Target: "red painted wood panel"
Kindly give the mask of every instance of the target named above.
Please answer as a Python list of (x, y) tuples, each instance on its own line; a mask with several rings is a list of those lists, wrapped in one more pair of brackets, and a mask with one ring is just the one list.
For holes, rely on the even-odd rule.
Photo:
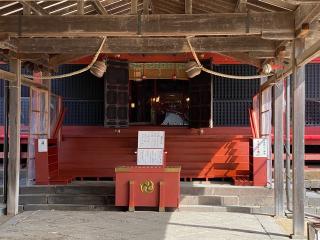
[(236, 170), (249, 170), (249, 149), (250, 129), (246, 128), (224, 128), (204, 129), (203, 134), (199, 135), (198, 130), (185, 128), (163, 127), (152, 127), (139, 126), (126, 129), (121, 129), (120, 134), (116, 134), (113, 129), (109, 129), (101, 127), (63, 127), (63, 139), (59, 151), (59, 162), (60, 172), (64, 174), (70, 174), (74, 177), (114, 177), (114, 168), (121, 165), (127, 165), (132, 166), (136, 164), (136, 156), (134, 153), (137, 147), (137, 134), (138, 130), (166, 130), (166, 135), (165, 148), (168, 153), (167, 158), (167, 164), (173, 166), (178, 165), (182, 166), (182, 172), (181, 177), (203, 177), (207, 178), (216, 177), (235, 177)]
[[(112, 129), (100, 127), (90, 127), (62, 127), (63, 140), (59, 148), (59, 176), (63, 176), (72, 178), (77, 177), (115, 177), (114, 168), (122, 165), (132, 166), (136, 166), (136, 156), (134, 153), (137, 147), (137, 136), (138, 130), (162, 130), (166, 131), (166, 137), (165, 148), (168, 153), (167, 158), (167, 166), (182, 166), (181, 175), (182, 178), (221, 178), (228, 177), (239, 180), (249, 178), (251, 166), (250, 153), (250, 129), (246, 127), (218, 127), (211, 129), (204, 129), (202, 134), (199, 134), (199, 130), (186, 128), (168, 127), (137, 126), (126, 129), (121, 129), (119, 134)], [(312, 158), (319, 157), (315, 153)], [(313, 133), (318, 133), (318, 127)], [(312, 129), (308, 129), (309, 135)], [(49, 170), (55, 168), (49, 166)]]

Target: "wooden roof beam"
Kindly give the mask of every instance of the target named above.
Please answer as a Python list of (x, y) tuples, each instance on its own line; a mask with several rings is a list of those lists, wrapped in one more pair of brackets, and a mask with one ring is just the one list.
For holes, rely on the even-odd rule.
[(318, 4), (302, 4), (296, 9), (295, 14), (295, 30), (297, 30), (301, 29), (303, 24), (309, 24), (319, 19), (320, 15), (320, 4), (318, 0)]
[(247, 0), (238, 0), (235, 8), (235, 12), (247, 12)]
[(24, 4), (23, 7), (23, 15), (31, 15), (31, 9), (29, 5)]
[(151, 4), (151, 0), (143, 0), (143, 14), (148, 15), (149, 13), (150, 8)]
[(11, 36), (36, 37), (66, 37), (111, 36), (169, 36), (224, 35), (259, 35), (262, 33), (290, 33), (294, 32), (293, 26), (294, 22), (293, 14), (289, 12), (276, 12), (272, 13), (226, 13), (204, 14), (170, 14), (158, 15), (154, 14), (140, 17), (135, 15), (108, 16), (75, 16), (77, 15), (68, 16), (0, 16), (0, 33), (6, 33)]
[(108, 15), (108, 13), (106, 9), (104, 7), (99, 0), (91, 0), (91, 3), (98, 13), (102, 15)]
[(284, 9), (285, 10), (293, 11), (296, 10), (297, 6), (297, 5), (290, 3), (287, 2), (282, 0), (260, 0), (258, 1), (269, 5), (270, 5), (280, 8)]
[(320, 1), (318, 0), (285, 0), (289, 3), (294, 4), (312, 4), (317, 3)]
[(28, 7), (26, 8), (31, 8), (34, 13), (36, 13), (36, 14), (41, 16), (42, 15), (48, 15), (48, 12), (36, 3), (36, 1), (32, 1), (28, 0), (29, 1), (22, 1), (20, 2), (22, 5)]
[[(308, 48), (303, 51), (299, 56), (297, 56), (295, 61), (297, 66), (300, 67), (308, 63), (315, 58), (319, 56), (320, 56), (320, 40), (317, 40), (315, 43)], [(261, 86), (260, 90), (263, 91), (279, 81), (288, 76), (292, 73), (292, 65), (291, 65), (287, 67), (276, 76), (272, 77)]]
[[(26, 78), (22, 76), (21, 77), (21, 84), (29, 87), (33, 87), (43, 91), (48, 91), (48, 88), (45, 86), (41, 84), (31, 80), (31, 79)], [(15, 81), (16, 79), (16, 74), (14, 73), (9, 72), (2, 70), (0, 70), (0, 79), (4, 79), (10, 81)]]
[[(189, 52), (189, 48), (185, 38), (175, 37), (156, 37), (152, 38), (144, 37), (128, 37), (124, 38), (114, 37), (108, 37), (102, 49), (102, 53), (178, 53)], [(97, 50), (101, 42), (101, 38), (75, 38), (71, 39), (65, 38), (20, 38), (11, 41), (18, 47), (18, 51), (22, 53), (42, 53), (57, 54), (61, 53), (72, 54), (92, 54)], [(278, 42), (264, 40), (258, 37), (244, 36), (246, 37), (195, 37), (190, 40), (194, 48), (198, 52), (247, 52), (256, 51), (274, 53)]]
[(185, 0), (185, 14), (192, 14), (192, 6), (193, 8), (192, 4), (192, 0)]
[(77, 0), (77, 14), (80, 15), (84, 15), (84, 0)]
[(320, 39), (318, 40), (308, 48), (302, 52), (302, 54), (296, 58), (297, 66), (300, 67), (308, 63), (315, 58), (320, 56)]
[(138, 11), (138, 0), (131, 0), (131, 9), (130, 13), (134, 15), (136, 15)]
[(301, 27), (301, 28), (296, 31), (296, 37), (299, 38), (306, 38), (309, 33), (310, 28), (309, 23), (303, 23)]

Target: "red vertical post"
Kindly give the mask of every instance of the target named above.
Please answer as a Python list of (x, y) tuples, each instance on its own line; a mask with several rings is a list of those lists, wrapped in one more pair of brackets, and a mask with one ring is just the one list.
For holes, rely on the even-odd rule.
[(162, 181), (160, 181), (159, 184), (159, 212), (165, 212), (165, 183)]
[(267, 186), (267, 163), (269, 147), (268, 139), (262, 138), (258, 139), (256, 138), (252, 139), (252, 154), (253, 164), (252, 168), (253, 174), (253, 185), (256, 186)]
[(49, 184), (49, 177), (48, 158), (48, 152), (38, 152), (38, 139), (36, 139), (34, 140), (35, 152), (35, 178), (36, 184), (40, 184), (47, 185)]
[(266, 186), (267, 184), (267, 158), (259, 157), (253, 157), (253, 185), (256, 186)]
[(129, 211), (131, 212), (135, 211), (135, 204), (134, 197), (135, 199), (134, 188), (134, 182), (135, 181), (131, 180), (129, 182)]

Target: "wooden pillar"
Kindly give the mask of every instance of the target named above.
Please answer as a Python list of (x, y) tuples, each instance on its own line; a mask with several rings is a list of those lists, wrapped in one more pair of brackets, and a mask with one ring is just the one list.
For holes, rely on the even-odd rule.
[(185, 13), (188, 14), (192, 14), (192, 0), (185, 0)]
[(135, 14), (133, 15), (137, 14), (137, 12), (138, 0), (131, 0), (131, 14)]
[(3, 100), (4, 116), (4, 132), (3, 151), (3, 203), (6, 204), (7, 202), (7, 190), (8, 184), (7, 186), (8, 174), (8, 155), (9, 145), (8, 140), (9, 142), (8, 131), (8, 125), (9, 117), (8, 119), (9, 101), (9, 83), (7, 80), (3, 80), (4, 82)]
[[(48, 92), (46, 102), (46, 106), (47, 112), (45, 112), (46, 116), (45, 117), (47, 120), (47, 137), (50, 138), (51, 136), (51, 112), (50, 108), (51, 102), (51, 80), (49, 79), (43, 79), (42, 81), (43, 85), (47, 87), (48, 88)], [(43, 71), (43, 76), (51, 76), (51, 73), (48, 71)]]
[(246, 7), (247, 3), (247, 0), (238, 0), (236, 6), (235, 12), (240, 12), (244, 13), (242, 12), (247, 12), (247, 5)]
[(77, 5), (77, 14), (80, 15), (84, 15), (84, 0), (78, 0)]
[[(271, 137), (272, 129), (272, 92), (271, 88), (268, 88), (261, 93), (259, 99), (260, 106), (259, 107), (260, 112), (259, 115), (259, 124), (260, 128), (259, 129), (261, 138), (267, 138), (268, 140), (268, 147), (267, 168), (267, 186), (271, 187), (272, 181), (272, 135)], [(260, 79), (260, 85), (262, 85), (269, 79), (266, 77), (264, 77)]]
[(286, 132), (286, 141), (285, 145), (286, 159), (285, 163), (286, 167), (285, 175), (286, 177), (286, 194), (287, 210), (292, 210), (291, 205), (291, 200), (292, 202), (291, 195), (292, 195), (291, 190), (291, 166), (290, 161), (291, 163), (290, 144), (290, 134), (291, 124), (290, 120), (291, 117), (290, 97), (290, 92), (291, 84), (290, 77), (287, 77), (286, 82)]
[(16, 215), (18, 212), (19, 185), (20, 158), (20, 132), (21, 110), (21, 60), (17, 59), (11, 59), (10, 62), (10, 71), (16, 74), (16, 80), (9, 83), (9, 155), (8, 170), (7, 207), (7, 215)]
[(29, 5), (23, 5), (23, 15), (31, 15), (31, 9)]
[[(305, 66), (298, 67), (295, 61), (293, 68), (293, 77), (292, 81), (293, 87), (293, 151), (293, 237), (298, 238), (303, 237), (304, 233), (304, 219), (305, 215), (304, 208), (305, 191), (304, 182), (304, 158), (305, 150), (304, 141), (305, 129), (304, 131), (305, 123)], [(304, 48), (304, 39), (294, 39), (294, 53), (295, 59), (301, 54)]]
[(150, 0), (143, 0), (143, 13), (144, 15), (148, 15), (149, 14)]
[(274, 171), (274, 188), (275, 210), (275, 216), (283, 216), (284, 214), (284, 169), (283, 152), (284, 154), (283, 128), (284, 118), (283, 120), (284, 100), (284, 91), (283, 80), (278, 83), (278, 84), (274, 86), (274, 108), (275, 106), (274, 113)]
[[(30, 88), (29, 115), (29, 127), (28, 150), (27, 173), (27, 185), (33, 185), (35, 181), (36, 176), (35, 175), (35, 140), (41, 138), (49, 138), (50, 133), (49, 114), (50, 110), (49, 96), (50, 92), (44, 92), (32, 87)], [(50, 91), (49, 85), (50, 80), (42, 80), (42, 76), (49, 76), (48, 72), (34, 71), (32, 76), (34, 76), (33, 81), (47, 86)]]
[[(211, 74), (210, 77), (210, 115), (209, 124), (209, 128), (213, 128), (214, 122), (214, 115), (213, 117), (214, 113), (213, 108), (214, 108), (213, 104), (214, 92), (214, 75)], [(210, 67), (212, 71), (213, 69), (213, 59), (211, 59)]]

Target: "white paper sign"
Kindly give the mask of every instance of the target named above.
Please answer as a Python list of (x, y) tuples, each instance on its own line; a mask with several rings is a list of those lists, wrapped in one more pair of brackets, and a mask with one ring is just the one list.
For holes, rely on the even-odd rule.
[(163, 149), (138, 149), (137, 154), (137, 165), (163, 165)]
[(47, 139), (38, 139), (38, 152), (48, 152), (48, 143)]
[(163, 131), (139, 131), (138, 134), (138, 148), (159, 148), (163, 149), (164, 147), (165, 132)]
[(253, 157), (268, 157), (268, 139), (266, 138), (257, 138), (253, 139)]

